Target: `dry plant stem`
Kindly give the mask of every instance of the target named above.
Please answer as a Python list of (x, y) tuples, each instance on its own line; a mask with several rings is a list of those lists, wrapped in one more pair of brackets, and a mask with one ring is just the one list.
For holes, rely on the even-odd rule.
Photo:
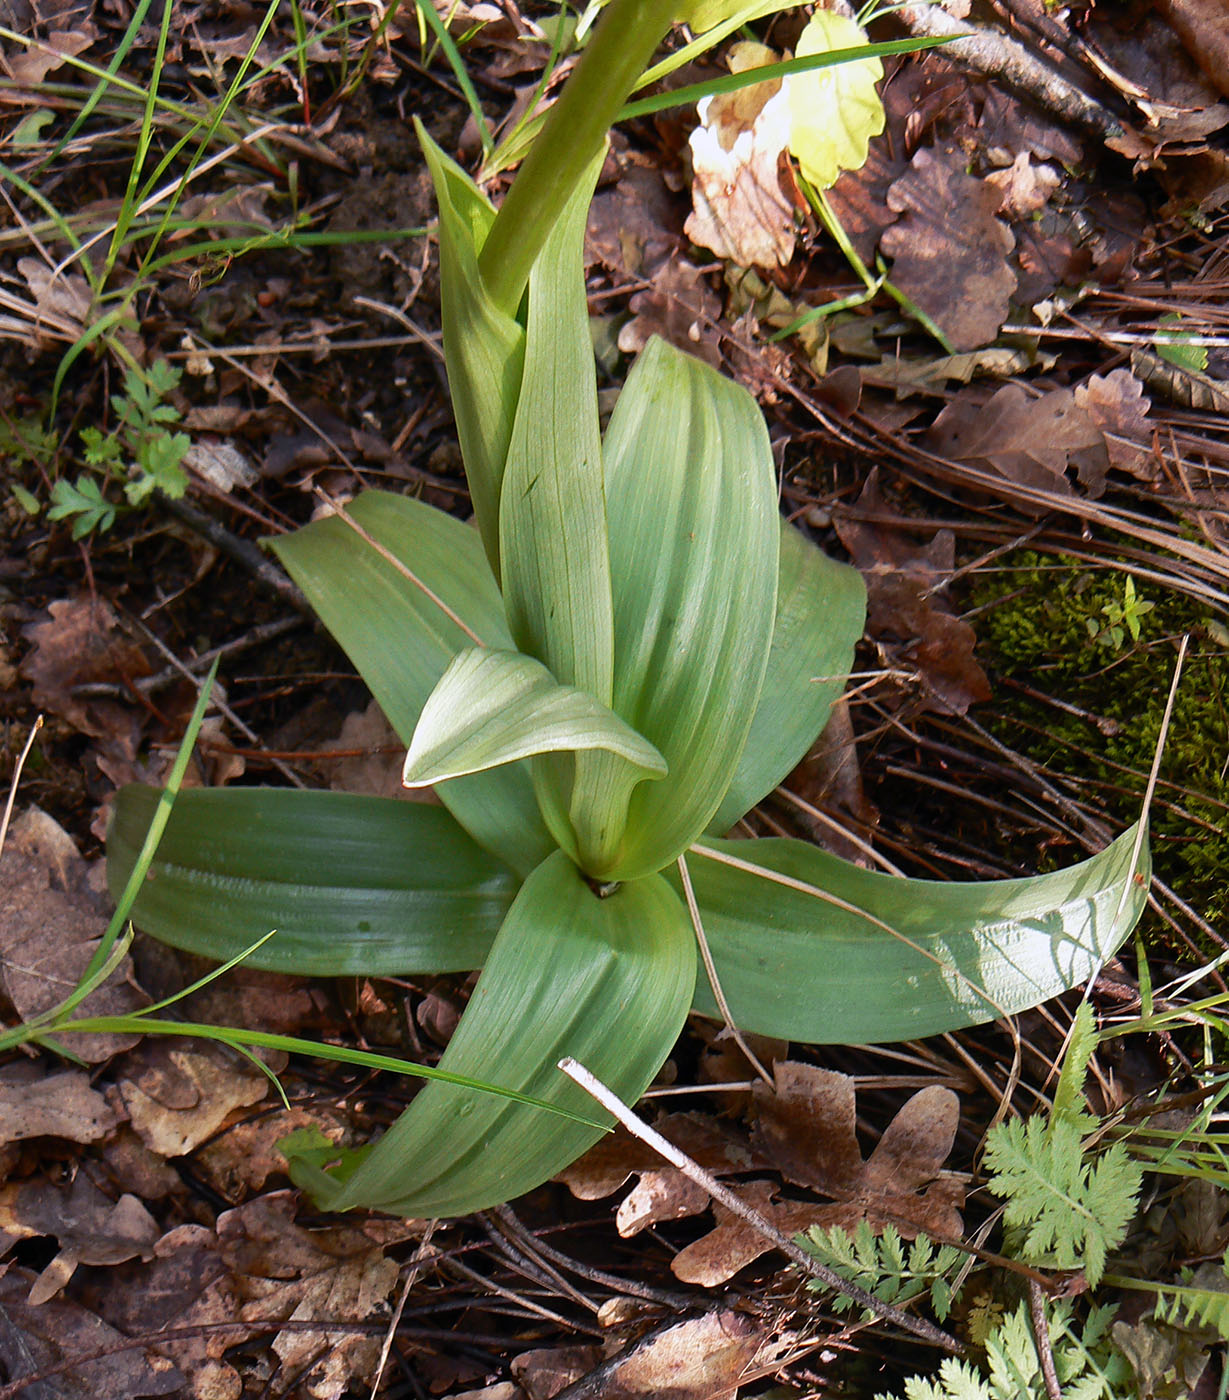
[(1045, 1312), (1045, 1300), (1043, 1288), (1036, 1280), (1030, 1279), (1027, 1286), (1031, 1322), (1041, 1371), (1048, 1400), (1063, 1400), (1062, 1391), (1058, 1380), (1053, 1352), (1050, 1342)]
[(773, 1078), (746, 1042), (734, 1021), (720, 982), (703, 927), (688, 868), (684, 855), (679, 855), (677, 862), (689, 914), (706, 974), (716, 1002), (728, 1031), (743, 1054), (760, 1078), (771, 1088), (774, 1083)]
[(1123, 124), (1103, 105), (1078, 88), (1019, 43), (995, 28), (979, 29), (957, 20), (937, 4), (908, 4), (895, 11), (895, 16), (915, 37), (952, 37), (954, 41), (944, 47), (942, 55), (985, 77), (996, 78), (1055, 116), (1101, 138), (1123, 135)]
[(559, 1069), (589, 1094), (635, 1137), (650, 1147), (733, 1214), (747, 1223), (784, 1253), (799, 1268), (828, 1287), (845, 1295), (883, 1321), (891, 1322), (916, 1336), (953, 1354), (964, 1354), (965, 1348), (958, 1340), (934, 1325), (882, 1302), (866, 1291), (849, 1282), (808, 1254), (772, 1223), (642, 1120), (581, 1064), (569, 1057), (559, 1061)]
[(0, 819), (0, 854), (2, 854), (10, 823), (20, 782), (21, 775), (36, 738), (44, 723), (43, 717), (40, 713), (36, 718), (16, 763), (2, 819)]
[(313, 486), (313, 494), (335, 514), (369, 546), (373, 549), (403, 577), (418, 589), (479, 647), (486, 646), (485, 642), (436, 594), (384, 546), (374, 539), (346, 510), (338, 501), (318, 486)]
[(371, 1400), (376, 1400), (382, 1379), (401, 1318), (409, 1295), (421, 1272), (423, 1264), (431, 1252), (431, 1241), (439, 1222), (433, 1219), (427, 1222), (424, 1234), (414, 1254), (406, 1280), (390, 1321), (382, 1347), (372, 1386)]
[(314, 613), (299, 589), (256, 545), (235, 535), (206, 513), (185, 499), (173, 499), (160, 494), (160, 502), (164, 508), (213, 546), (246, 568), (261, 583), (270, 589), (301, 613), (314, 619)]

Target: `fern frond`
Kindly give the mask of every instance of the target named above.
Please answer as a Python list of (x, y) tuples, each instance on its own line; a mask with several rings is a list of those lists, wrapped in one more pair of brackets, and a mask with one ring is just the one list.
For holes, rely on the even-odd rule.
[[(816, 1226), (796, 1238), (799, 1245), (843, 1277), (861, 1287), (881, 1301), (899, 1306), (930, 1290), (933, 1312), (941, 1323), (948, 1316), (955, 1292), (946, 1280), (964, 1263), (964, 1253), (951, 1245), (938, 1246), (924, 1235), (918, 1235), (907, 1251), (899, 1232), (889, 1224), (878, 1237), (864, 1219), (852, 1235), (839, 1226), (826, 1229)], [(840, 1294), (831, 1305), (836, 1312), (845, 1312), (853, 1305), (852, 1300)]]
[(1087, 1001), (1082, 1001), (1077, 1009), (1055, 1093), (1052, 1122), (1070, 1124), (1083, 1134), (1099, 1126), (1097, 1118), (1088, 1112), (1084, 1096), (1084, 1088), (1089, 1062), (1100, 1041), (1091, 1007)]
[(1213, 1327), (1223, 1339), (1229, 1340), (1229, 1251), (1221, 1265), (1205, 1264), (1195, 1271), (1184, 1270), (1181, 1284), (1156, 1284), (1156, 1301), (1154, 1307), (1154, 1320), (1161, 1324)]
[(997, 1125), (987, 1136), (985, 1162), (990, 1172), (989, 1189), (1007, 1201), (1004, 1217), (1008, 1224), (1024, 1228), (1022, 1255), (1031, 1261), (1048, 1261), (1058, 1268), (1083, 1268), (1091, 1285), (1096, 1286), (1104, 1271), (1107, 1253), (1122, 1243), (1135, 1212), (1143, 1171), (1119, 1142), (1095, 1158), (1083, 1153), (1080, 1129), (1073, 1123), (1036, 1116), (1024, 1122), (1013, 1120)]

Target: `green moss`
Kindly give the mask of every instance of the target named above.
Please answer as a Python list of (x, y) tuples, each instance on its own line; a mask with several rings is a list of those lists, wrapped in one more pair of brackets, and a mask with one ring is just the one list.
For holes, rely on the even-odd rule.
[[(1153, 808), (1152, 825), (1157, 875), (1213, 924), (1229, 912), (1229, 634), (1216, 617), (1189, 599), (1136, 579), (1129, 589), (1124, 572), (1022, 552), (1011, 557), (1007, 570), (980, 576), (973, 592), (979, 658), (997, 680), (994, 703), (981, 717), (1000, 738), (1053, 772), (1091, 781), (1108, 814), (1125, 823), (1136, 815), (1153, 757), (1181, 635), (1191, 639), (1161, 768), (1161, 780), (1187, 791), (1159, 786)], [(1013, 681), (1069, 707), (1046, 703), (1009, 684)]]

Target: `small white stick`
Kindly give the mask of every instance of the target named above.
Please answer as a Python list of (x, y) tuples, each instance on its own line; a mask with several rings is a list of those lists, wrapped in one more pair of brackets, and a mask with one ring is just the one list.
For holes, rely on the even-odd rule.
[(608, 1111), (636, 1138), (645, 1143), (732, 1213), (747, 1223), (784, 1253), (796, 1266), (834, 1290), (844, 1294), (882, 1320), (888, 1321), (949, 1352), (963, 1355), (965, 1348), (957, 1339), (922, 1319), (914, 1317), (880, 1300), (835, 1272), (807, 1253), (777, 1227), (641, 1119), (585, 1067), (570, 1056), (558, 1062), (558, 1068)]
[(40, 713), (36, 718), (15, 767), (6, 804), (0, 826), (0, 852), (1, 854), (6, 840), (22, 772), (36, 738), (44, 723), (43, 717)]

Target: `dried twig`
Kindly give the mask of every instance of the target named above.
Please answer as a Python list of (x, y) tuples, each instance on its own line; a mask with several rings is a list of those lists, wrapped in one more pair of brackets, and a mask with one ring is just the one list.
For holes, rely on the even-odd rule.
[(929, 1343), (956, 1354), (964, 1354), (965, 1348), (958, 1340), (934, 1325), (883, 1302), (856, 1285), (851, 1283), (807, 1253), (772, 1223), (642, 1120), (579, 1062), (569, 1057), (559, 1061), (559, 1069), (586, 1091), (636, 1138), (645, 1143), (733, 1214), (745, 1221), (786, 1255), (793, 1264), (828, 1287), (845, 1295), (883, 1321), (889, 1321)]

